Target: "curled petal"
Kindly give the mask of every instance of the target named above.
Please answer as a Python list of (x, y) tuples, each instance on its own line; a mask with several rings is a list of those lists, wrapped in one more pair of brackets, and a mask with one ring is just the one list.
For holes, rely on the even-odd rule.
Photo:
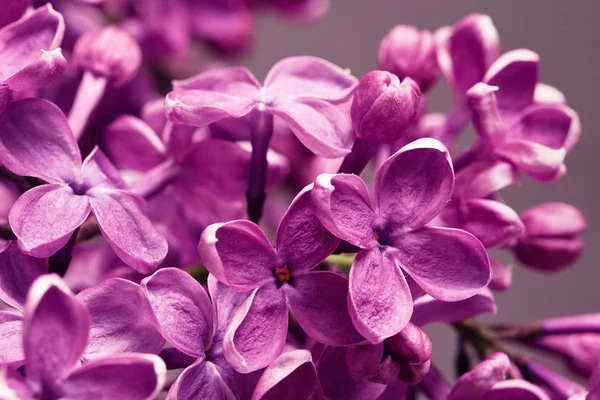
[(565, 148), (553, 149), (544, 145), (529, 141), (519, 140), (513, 140), (503, 144), (495, 149), (495, 153), (508, 160), (516, 166), (517, 168), (531, 176), (532, 178), (542, 182), (554, 181), (561, 176), (561, 170), (564, 166), (564, 160), (566, 153)]
[(56, 184), (38, 186), (28, 191), (21, 196), (14, 205), (9, 215), (10, 225), (18, 239), (19, 245), (22, 251), (35, 257), (49, 257), (64, 246), (75, 229), (81, 225), (87, 218), (91, 209), (87, 196), (78, 196), (73, 193), (72, 189), (67, 186)]
[(169, 390), (166, 400), (216, 399), (234, 400), (235, 397), (219, 373), (215, 365), (201, 357), (193, 364), (185, 369), (177, 378)]
[(490, 257), (490, 263), (492, 270), (492, 280), (490, 283), (489, 288), (496, 291), (505, 291), (510, 287), (512, 283), (513, 269), (512, 265), (507, 265), (496, 259)]
[(260, 378), (252, 395), (252, 400), (270, 399), (275, 400), (279, 399), (300, 400), (306, 400), (310, 399), (317, 385), (317, 372), (313, 363), (311, 353), (307, 350), (294, 350), (282, 354), (264, 371)]
[(564, 236), (562, 237), (577, 235), (583, 233), (587, 227), (587, 223), (583, 214), (575, 207), (569, 204), (560, 202), (551, 202), (538, 205), (524, 211), (521, 217), (526, 228), (528, 236), (543, 236), (548, 237), (557, 236)]
[(275, 280), (274, 268), (279, 266), (276, 253), (263, 231), (255, 224), (246, 220), (237, 220), (222, 224), (213, 224), (206, 228), (202, 234), (198, 247), (199, 253), (204, 266), (220, 281), (240, 291), (245, 291), (256, 288), (267, 282)]
[(506, 187), (511, 185), (520, 183), (518, 171), (509, 163), (505, 161), (494, 161), (482, 160), (473, 163), (466, 167), (457, 174), (454, 190), (453, 197), (462, 199), (479, 198), (485, 198)]
[(44, 260), (32, 257), (22, 254), (15, 242), (9, 242), (8, 246), (0, 255), (0, 300), (13, 307), (19, 310), (24, 310), (27, 294), (33, 282), (40, 276), (46, 273), (46, 269)]
[(488, 85), (480, 81), (466, 92), (466, 96), (472, 119), (474, 128), (476, 132), (482, 139), (492, 143), (502, 142), (505, 138), (507, 134), (505, 124), (500, 115), (497, 104), (496, 93), (499, 87)]
[(367, 186), (361, 178), (355, 175), (343, 174), (322, 174), (317, 177), (311, 194), (314, 210), (322, 224), (337, 237), (361, 248), (369, 248), (377, 245), (372, 226), (375, 218), (375, 212), (373, 208)]
[(5, 80), (4, 84), (8, 85), (13, 90), (20, 91), (40, 89), (48, 84), (58, 77), (63, 74), (67, 66), (67, 61), (64, 57), (60, 48), (47, 51), (41, 49), (41, 54), (38, 59), (33, 61), (22, 69), (17, 72), (9, 78)]
[(39, 388), (56, 389), (58, 384), (63, 380), (80, 359), (88, 339), (90, 318), (85, 305), (75, 298), (63, 281), (56, 275), (44, 275), (36, 280), (32, 286), (27, 301), (25, 311), (23, 346), (26, 362), (25, 368), (28, 378)]
[(446, 228), (430, 227), (423, 228), (396, 236), (391, 241), (397, 250), (394, 254), (400, 265), (427, 293), (442, 301), (457, 301), (466, 299), (478, 293), (489, 284), (491, 277), (491, 270), (488, 257), (484, 247), (473, 235), (463, 230)]
[(312, 186), (308, 186), (299, 193), (289, 206), (278, 227), (277, 232), (276, 246), (278, 255), (295, 273), (308, 271), (317, 266), (329, 256), (339, 244), (339, 239), (333, 235), (321, 224), (314, 211), (311, 196), (311, 190)]
[(197, 281), (190, 275), (182, 270), (175, 268), (164, 268), (156, 272), (151, 276), (142, 280), (141, 287), (149, 302), (159, 327), (165, 338), (178, 349), (189, 355), (197, 357), (203, 356), (205, 350), (211, 346), (214, 332), (214, 321), (213, 308), (207, 293)]
[(387, 248), (376, 247), (369, 250), (362, 250), (354, 260), (350, 273), (350, 280), (348, 308), (355, 327), (367, 340), (374, 344), (379, 343), (403, 329), (410, 319), (413, 310), (411, 293), (403, 273)]
[[(0, 345), (3, 350), (0, 354), (0, 364), (14, 364), (18, 366), (24, 362), (23, 342), (23, 317), (16, 313), (8, 311), (0, 311)], [(1, 385), (0, 383), (0, 394), (2, 394)]]
[(264, 85), (270, 95), (277, 97), (306, 97), (323, 99), (335, 103), (342, 103), (350, 97), (358, 81), (351, 73), (321, 58), (309, 56), (297, 56), (283, 59), (273, 66), (266, 77)]
[(460, 377), (448, 396), (448, 400), (461, 400), (467, 398), (475, 400), (482, 398), (486, 392), (499, 381), (505, 378), (507, 372), (510, 366), (510, 359), (503, 353), (496, 353), (483, 361), (470, 371)]
[(94, 399), (103, 400), (117, 399), (130, 400), (142, 400), (154, 398), (166, 383), (166, 367), (164, 363), (157, 355), (125, 354), (119, 356), (113, 356), (91, 362), (74, 371), (62, 385), (65, 397), (74, 400)]
[(154, 319), (146, 298), (142, 295), (139, 284), (120, 278), (111, 278), (80, 292), (76, 297), (85, 304), (90, 314), (90, 334), (85, 353), (85, 360), (100, 358), (104, 354), (115, 354), (132, 352), (149, 353), (158, 353), (164, 345), (164, 340), (153, 324)]
[[(508, 399), (531, 400), (550, 400), (549, 395), (541, 388), (527, 381), (520, 379), (511, 379), (509, 380), (499, 381), (487, 392), (483, 395), (482, 400), (501, 400)], [(592, 400), (593, 398), (588, 397), (588, 400)]]
[(257, 289), (245, 300), (237, 308), (226, 331), (223, 344), (223, 350), (225, 357), (233, 369), (242, 373), (248, 373), (265, 367), (271, 364), (281, 353), (285, 344), (288, 326), (288, 312), (284, 295), (274, 284)]
[(534, 103), (539, 104), (567, 104), (565, 95), (556, 88), (550, 85), (543, 83), (539, 82), (536, 86), (534, 94)]
[(454, 302), (445, 302), (435, 299), (429, 295), (425, 295), (414, 301), (414, 311), (411, 321), (415, 324), (419, 326), (434, 322), (445, 322), (450, 323), (472, 318), (484, 313), (496, 313), (497, 309), (492, 292), (486, 288), (474, 296), (462, 301)]
[(294, 288), (289, 287), (286, 291), (291, 310), (303, 330), (312, 338), (321, 343), (337, 346), (354, 344), (363, 340), (360, 334), (355, 330), (348, 312), (348, 279), (338, 274), (327, 271), (316, 271), (299, 276), (296, 276), (293, 282)]
[(166, 239), (156, 229), (148, 218), (142, 211), (139, 199), (130, 193), (116, 190), (106, 191), (98, 189), (92, 189), (88, 194), (92, 208), (102, 234), (120, 259), (139, 272), (149, 273), (155, 270), (166, 256), (168, 247)]
[(227, 327), (236, 309), (252, 292), (239, 292), (232, 288), (220, 282), (211, 274), (209, 274), (207, 281), (208, 290), (215, 310), (215, 315), (216, 319), (215, 323), (216, 324), (213, 342), (221, 342), (224, 336)]
[(394, 228), (408, 227), (414, 229), (421, 227), (430, 221), (443, 210), (452, 193), (454, 182), (454, 175), (450, 155), (442, 143), (434, 139), (424, 138), (415, 141), (405, 146), (389, 158), (378, 170), (375, 179), (375, 201), (380, 214)]

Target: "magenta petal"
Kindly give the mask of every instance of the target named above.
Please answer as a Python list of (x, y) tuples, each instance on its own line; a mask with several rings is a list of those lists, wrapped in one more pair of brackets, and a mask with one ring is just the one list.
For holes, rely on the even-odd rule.
[(154, 319), (146, 299), (141, 292), (139, 284), (120, 278), (110, 278), (81, 292), (75, 297), (85, 304), (90, 314), (90, 334), (85, 353), (85, 360), (96, 359), (103, 354), (115, 354), (131, 352), (150, 353), (156, 354), (164, 347), (164, 340), (153, 324)]
[(475, 131), (482, 139), (491, 143), (504, 141), (507, 135), (505, 124), (500, 115), (497, 105), (496, 94), (498, 87), (488, 85), (481, 82), (475, 85), (466, 92), (467, 102), (471, 113), (471, 117)]
[(492, 270), (492, 279), (490, 283), (489, 288), (496, 291), (502, 291), (506, 290), (510, 287), (512, 283), (513, 269), (512, 265), (508, 265), (503, 263), (496, 259), (490, 257), (490, 263)]
[(325, 271), (315, 271), (294, 277), (294, 288), (289, 287), (286, 291), (289, 303), (293, 314), (304, 331), (312, 338), (321, 343), (337, 346), (345, 346), (363, 341), (360, 334), (355, 330), (348, 312), (348, 279), (336, 273)]
[(414, 302), (414, 310), (411, 322), (419, 326), (434, 322), (444, 322), (451, 323), (473, 318), (484, 313), (496, 313), (497, 309), (492, 292), (486, 288), (474, 296), (462, 301), (454, 302), (445, 302), (435, 299), (429, 295), (422, 296)]
[[(38, 177), (52, 183), (73, 183), (82, 163), (78, 146), (67, 119), (57, 106), (46, 100), (35, 98), (28, 98), (8, 103), (5, 112), (0, 114), (0, 160), (5, 167), (18, 175)], [(37, 118), (30, 118), (33, 114)]]
[(93, 188), (88, 194), (92, 208), (102, 234), (120, 259), (139, 272), (144, 273), (150, 273), (157, 268), (166, 256), (168, 246), (165, 238), (156, 229), (146, 215), (142, 212), (139, 199), (130, 193), (123, 191), (105, 191)]
[(565, 237), (577, 235), (583, 233), (587, 228), (586, 220), (583, 214), (575, 207), (569, 204), (560, 202), (551, 202), (547, 203), (543, 203), (525, 210), (522, 214), (522, 220), (526, 227), (528, 236)]
[(314, 212), (311, 196), (312, 186), (308, 186), (301, 191), (292, 202), (282, 219), (277, 229), (276, 248), (279, 256), (291, 269), (294, 273), (307, 272), (323, 262), (338, 246), (340, 240), (329, 232), (321, 223)]
[(0, 394), (6, 396), (8, 400), (32, 399), (34, 398), (34, 394), (25, 377), (18, 371), (6, 365), (0, 365)]
[(7, 26), (0, 30), (0, 82), (4, 82), (24, 68), (38, 60), (41, 50), (53, 50), (60, 46), (64, 31), (64, 21), (62, 15), (54, 10), (50, 4), (37, 9), (27, 16)]
[(448, 396), (447, 400), (462, 400), (467, 398), (475, 400), (481, 399), (486, 392), (495, 384), (499, 381), (504, 379), (510, 366), (510, 359), (503, 353), (496, 353), (480, 363), (471, 370), (459, 378)]
[(257, 289), (245, 300), (237, 308), (226, 331), (223, 344), (223, 350), (225, 357), (232, 368), (241, 373), (249, 373), (265, 367), (272, 363), (282, 351), (286, 340), (288, 325), (288, 313), (286, 301), (283, 293), (274, 285), (269, 285)]
[(185, 369), (178, 377), (169, 390), (166, 400), (182, 400), (205, 399), (213, 399), (234, 400), (235, 397), (222, 378), (214, 364), (207, 362), (203, 357)]
[(126, 115), (118, 118), (107, 127), (105, 133), (105, 148), (107, 153), (118, 168), (129, 169), (140, 171), (147, 171), (165, 160), (166, 147), (154, 131), (145, 122), (138, 118), (130, 115)]
[(355, 138), (349, 115), (337, 107), (323, 100), (310, 98), (284, 101), (267, 107), (266, 111), (284, 120), (302, 144), (315, 154), (328, 159), (342, 157), (350, 153)]
[(359, 81), (347, 71), (321, 58), (309, 56), (297, 56), (283, 59), (273, 66), (266, 77), (264, 85), (270, 95), (276, 98), (295, 97), (306, 97), (323, 99), (335, 103), (341, 103), (349, 98)]
[(317, 385), (317, 372), (313, 363), (311, 353), (307, 350), (301, 349), (288, 352), (281, 355), (267, 367), (261, 376), (252, 395), (252, 400), (278, 400), (282, 399), (291, 400), (306, 400), (310, 399)]
[(215, 318), (216, 316), (215, 327), (214, 342), (222, 341), (227, 327), (236, 309), (252, 292), (239, 292), (232, 288), (220, 282), (211, 274), (209, 274), (207, 281), (208, 290), (215, 310)]
[(207, 293), (193, 277), (184, 271), (176, 268), (164, 268), (156, 272), (151, 276), (143, 280), (141, 286), (149, 302), (163, 336), (176, 348), (189, 355), (197, 357), (203, 356), (205, 350), (211, 346), (214, 332), (214, 322), (213, 308)]
[(30, 4), (32, 0), (5, 0), (3, 7), (3, 12), (0, 18), (0, 28), (17, 20), (22, 16)]
[(546, 182), (555, 180), (564, 164), (564, 160), (566, 153), (565, 148), (554, 149), (531, 141), (517, 140), (513, 140), (503, 144), (495, 149), (495, 153), (510, 161), (520, 169), (538, 181)]
[(28, 256), (21, 253), (15, 242), (9, 242), (8, 246), (0, 255), (0, 300), (13, 307), (19, 310), (24, 310), (27, 296), (29, 289), (34, 281), (40, 276), (46, 273), (45, 261), (41, 259)]
[(43, 387), (52, 390), (63, 380), (80, 359), (88, 339), (90, 318), (85, 305), (75, 298), (63, 281), (57, 275), (44, 275), (35, 281), (30, 291), (25, 309), (24, 332), (23, 344), (26, 362), (25, 370), (28, 378), (39, 388)]
[(317, 216), (323, 225), (337, 237), (361, 248), (369, 248), (377, 245), (372, 225), (375, 219), (375, 212), (373, 208), (367, 186), (361, 178), (355, 175), (345, 174), (321, 174), (316, 179), (312, 193), (313, 207)]
[(352, 346), (348, 347), (346, 354), (346, 364), (348, 369), (354, 376), (362, 378), (371, 378), (378, 375), (380, 366), (384, 352), (384, 342), (376, 345), (369, 344)]
[[(24, 361), (23, 344), (23, 317), (19, 314), (8, 311), (0, 311), (0, 346), (3, 350), (0, 354), (0, 364), (14, 364), (19, 365)], [(1, 385), (0, 383), (0, 395), (2, 394)]]
[[(487, 392), (483, 395), (482, 400), (503, 400), (507, 399), (530, 400), (550, 400), (549, 395), (541, 388), (527, 381), (520, 379), (508, 379), (510, 380), (499, 381)], [(595, 398), (587, 397), (588, 400), (595, 400)], [(575, 400), (572, 397), (571, 400)]]
[(411, 293), (403, 273), (397, 264), (388, 248), (375, 247), (369, 250), (363, 250), (356, 256), (350, 271), (350, 281), (348, 307), (355, 327), (369, 342), (376, 344), (397, 333), (404, 328), (410, 319), (413, 309), (413, 305)]
[(465, 231), (457, 229), (433, 227), (428, 226), (392, 238), (393, 245), (398, 251), (394, 253), (402, 268), (429, 294), (442, 301), (457, 301), (466, 299), (478, 293), (489, 284), (491, 277), (491, 270), (488, 256), (481, 242), (471, 234)]
[(18, 91), (33, 90), (41, 88), (45, 86), (58, 77), (64, 72), (67, 66), (67, 61), (64, 57), (60, 48), (49, 51), (41, 50), (41, 56), (6, 80), (4, 84), (8, 85), (12, 90)]
[(509, 117), (513, 116), (529, 105), (533, 103), (534, 95), (539, 78), (539, 56), (535, 53), (529, 50), (523, 49), (508, 51), (501, 56), (491, 65), (484, 78), (484, 82), (490, 85), (500, 87), (496, 94), (498, 107), (502, 113)]
[(456, 176), (453, 197), (462, 199), (479, 198), (485, 198), (506, 187), (520, 182), (519, 173), (510, 163), (500, 160), (495, 161), (483, 160), (474, 162), (460, 171)]
[(21, 196), (14, 205), (9, 215), (10, 225), (18, 239), (19, 245), (22, 251), (35, 257), (49, 257), (65, 245), (74, 230), (80, 226), (88, 217), (91, 207), (87, 197), (74, 195), (71, 188), (58, 184), (52, 184), (38, 186), (28, 191)]
[(62, 385), (65, 398), (76, 400), (94, 399), (103, 400), (121, 399), (126, 400), (142, 400), (154, 398), (162, 388), (166, 380), (166, 367), (164, 363), (157, 355), (124, 354), (120, 356), (113, 356), (88, 363), (82, 367), (74, 371)]
[(375, 201), (380, 214), (387, 222), (392, 224), (392, 229), (398, 227), (409, 227), (415, 229), (425, 225), (441, 212), (452, 194), (454, 182), (454, 175), (450, 155), (442, 143), (434, 139), (424, 138), (415, 141), (405, 146), (389, 158), (378, 170), (375, 179)]
[(276, 253), (263, 231), (255, 224), (246, 220), (238, 220), (220, 224), (213, 224), (206, 228), (202, 234), (198, 247), (199, 253), (204, 266), (220, 281), (240, 291), (244, 291), (256, 288), (275, 279), (274, 268), (279, 266)]
[(121, 189), (127, 189), (127, 185), (123, 180), (120, 174), (113, 164), (108, 159), (104, 153), (96, 146), (93, 149), (83, 162), (81, 175), (84, 183), (92, 187), (102, 186), (107, 187), (115, 187)]

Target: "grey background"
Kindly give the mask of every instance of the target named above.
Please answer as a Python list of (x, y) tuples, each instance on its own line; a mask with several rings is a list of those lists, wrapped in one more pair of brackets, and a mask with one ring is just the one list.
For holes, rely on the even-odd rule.
[[(545, 275), (516, 266), (513, 285), (509, 291), (497, 296), (499, 312), (493, 319), (499, 321), (526, 322), (552, 316), (599, 311), (600, 295), (598, 288), (599, 271), (596, 261), (600, 256), (600, 216), (597, 211), (600, 136), (596, 128), (600, 123), (598, 72), (600, 68), (600, 57), (598, 53), (598, 0), (499, 0), (495, 1), (473, 0), (422, 0), (416, 1), (384, 0), (334, 0), (326, 19), (312, 25), (294, 25), (268, 15), (261, 18), (253, 51), (246, 57), (236, 61), (249, 67), (259, 78), (263, 78), (272, 64), (283, 57), (303, 54), (321, 56), (353, 72), (358, 77), (375, 68), (380, 39), (396, 24), (405, 23), (432, 30), (445, 25), (451, 25), (467, 14), (478, 12), (490, 14), (500, 34), (502, 51), (518, 48), (529, 48), (540, 54), (542, 80), (557, 87), (565, 93), (569, 103), (580, 115), (583, 127), (582, 140), (567, 161), (568, 173), (561, 181), (548, 185), (525, 180), (521, 188), (504, 191), (506, 202), (518, 211), (539, 203), (549, 201), (565, 201), (577, 206), (587, 217), (589, 228), (585, 236), (587, 247), (583, 256), (574, 267), (553, 275)], [(451, 375), (455, 339), (450, 328), (435, 327), (429, 330), (433, 343), (436, 363)], [(443, 83), (438, 83), (431, 97), (431, 110), (447, 111), (451, 104), (450, 94)]]

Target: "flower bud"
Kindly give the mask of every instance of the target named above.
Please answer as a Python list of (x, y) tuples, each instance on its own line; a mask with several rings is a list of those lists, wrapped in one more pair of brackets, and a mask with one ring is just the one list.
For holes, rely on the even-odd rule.
[(519, 240), (515, 248), (515, 255), (520, 261), (528, 266), (545, 271), (555, 271), (567, 266), (576, 260), (583, 251), (584, 241), (578, 236), (586, 230), (586, 222), (584, 217), (578, 209), (568, 204), (555, 202), (557, 203), (545, 203), (526, 210), (521, 217), (526, 230), (526, 235)]
[(381, 70), (388, 71), (395, 74), (401, 79), (409, 77), (416, 81), (422, 92), (427, 92), (433, 85), (436, 81), (440, 73), (437, 61), (436, 49), (434, 39), (432, 32), (424, 30), (420, 31), (413, 26), (407, 25), (397, 25), (384, 37), (380, 45), (379, 52), (379, 67)]
[(95, 31), (88, 32), (81, 36), (74, 46), (74, 62), (78, 67), (104, 77), (108, 80), (115, 86), (121, 86), (127, 83), (135, 77), (142, 61), (142, 56), (140, 48), (137, 42), (127, 33), (121, 29), (115, 26), (107, 26)]
[(397, 76), (388, 72), (376, 70), (368, 73), (362, 78), (355, 92), (350, 112), (353, 125), (357, 136), (362, 139), (382, 143), (392, 143), (400, 139), (405, 133), (407, 129), (415, 120), (419, 105), (421, 92), (416, 82), (409, 78), (403, 79), (402, 84)]

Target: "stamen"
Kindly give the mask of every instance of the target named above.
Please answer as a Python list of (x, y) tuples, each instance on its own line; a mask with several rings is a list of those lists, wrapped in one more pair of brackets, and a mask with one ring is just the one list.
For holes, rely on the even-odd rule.
[(291, 279), (291, 272), (288, 266), (284, 265), (283, 267), (279, 268), (275, 268), (275, 274), (279, 282), (282, 283), (289, 282)]

